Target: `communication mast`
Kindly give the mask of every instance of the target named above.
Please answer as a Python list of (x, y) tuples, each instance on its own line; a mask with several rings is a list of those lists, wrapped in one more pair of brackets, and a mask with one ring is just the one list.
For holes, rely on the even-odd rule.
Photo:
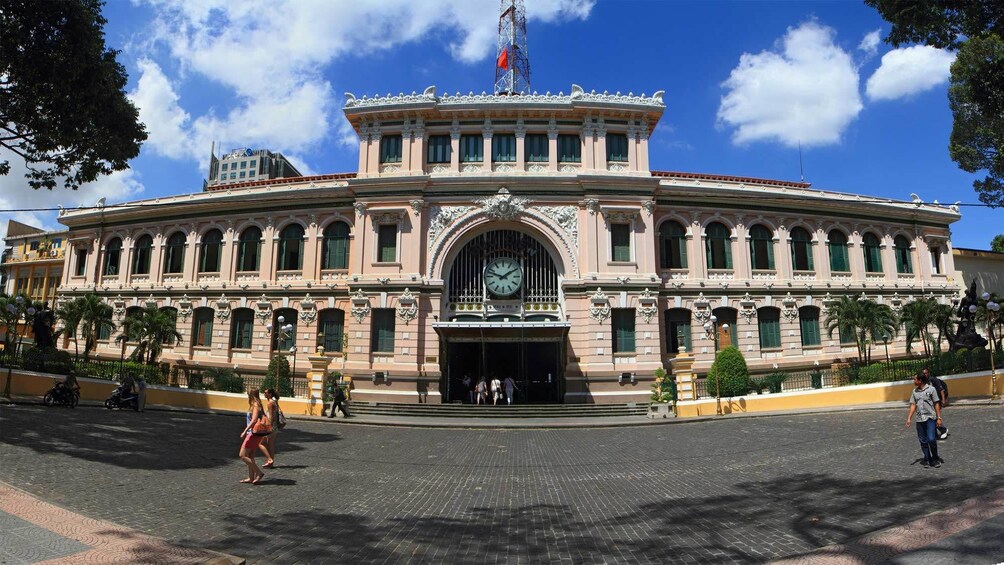
[(495, 73), (494, 91), (496, 95), (516, 95), (530, 92), (530, 72), (527, 45), (525, 8), (523, 0), (501, 0), (501, 4), (498, 32), (499, 34)]

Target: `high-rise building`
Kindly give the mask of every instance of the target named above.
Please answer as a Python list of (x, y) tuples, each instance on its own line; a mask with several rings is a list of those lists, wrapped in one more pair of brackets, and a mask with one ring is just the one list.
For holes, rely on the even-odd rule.
[(235, 184), (276, 179), (302, 176), (299, 170), (285, 157), (280, 153), (274, 153), (265, 149), (237, 148), (219, 157), (215, 155), (215, 146), (211, 153), (208, 179), (204, 186), (204, 190), (211, 191), (222, 185), (231, 186)]

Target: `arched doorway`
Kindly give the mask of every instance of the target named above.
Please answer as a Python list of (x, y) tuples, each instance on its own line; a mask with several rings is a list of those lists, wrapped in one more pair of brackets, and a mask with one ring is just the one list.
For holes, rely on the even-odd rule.
[(531, 234), (515, 229), (497, 229), (480, 233), (467, 241), (454, 256), (444, 278), (447, 282), (441, 322), (433, 324), (444, 343), (441, 390), (445, 402), (472, 402), (471, 391), (482, 378), (490, 385), (492, 379), (511, 377), (516, 384), (515, 403), (557, 403), (562, 401), (565, 346), (568, 324), (564, 317), (560, 283), (562, 273), (547, 246)]

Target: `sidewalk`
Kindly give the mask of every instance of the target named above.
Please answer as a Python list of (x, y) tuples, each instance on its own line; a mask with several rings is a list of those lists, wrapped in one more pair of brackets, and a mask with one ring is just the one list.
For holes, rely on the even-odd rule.
[[(704, 416), (685, 418), (668, 417), (652, 419), (644, 416), (576, 418), (480, 418), (432, 417), (357, 415), (347, 418), (340, 416), (331, 419), (321, 416), (286, 414), (287, 420), (323, 421), (342, 424), (421, 428), (500, 429), (539, 429), (632, 427), (691, 423), (738, 418), (758, 418), (788, 415), (894, 409), (904, 409), (909, 406), (906, 401), (892, 401), (882, 403), (858, 405), (744, 413), (740, 412), (718, 416)], [(153, 404), (146, 404), (146, 411), (169, 411), (244, 416), (244, 412), (236, 412)], [(990, 404), (1004, 405), (1002, 399), (994, 402), (987, 398), (962, 398), (952, 400), (951, 409)], [(41, 397), (15, 396), (10, 401), (15, 404), (41, 404)], [(105, 408), (102, 402), (81, 400), (78, 408)], [(67, 409), (57, 405), (54, 409)], [(0, 403), (7, 402), (0, 397)]]
[(243, 559), (207, 550), (176, 546), (160, 539), (136, 532), (109, 522), (88, 518), (45, 502), (0, 481), (0, 563), (9, 564), (45, 563), (49, 564), (116, 563), (212, 564), (217, 565), (244, 564)]

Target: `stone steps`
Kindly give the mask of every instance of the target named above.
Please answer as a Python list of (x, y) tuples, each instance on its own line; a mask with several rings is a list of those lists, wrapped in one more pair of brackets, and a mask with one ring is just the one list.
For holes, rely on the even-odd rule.
[(349, 410), (353, 415), (361, 415), (440, 418), (498, 418), (502, 419), (525, 418), (581, 418), (646, 416), (649, 405), (636, 403), (618, 404), (573, 404), (559, 405), (539, 404), (504, 406), (457, 404), (405, 404), (352, 401)]

